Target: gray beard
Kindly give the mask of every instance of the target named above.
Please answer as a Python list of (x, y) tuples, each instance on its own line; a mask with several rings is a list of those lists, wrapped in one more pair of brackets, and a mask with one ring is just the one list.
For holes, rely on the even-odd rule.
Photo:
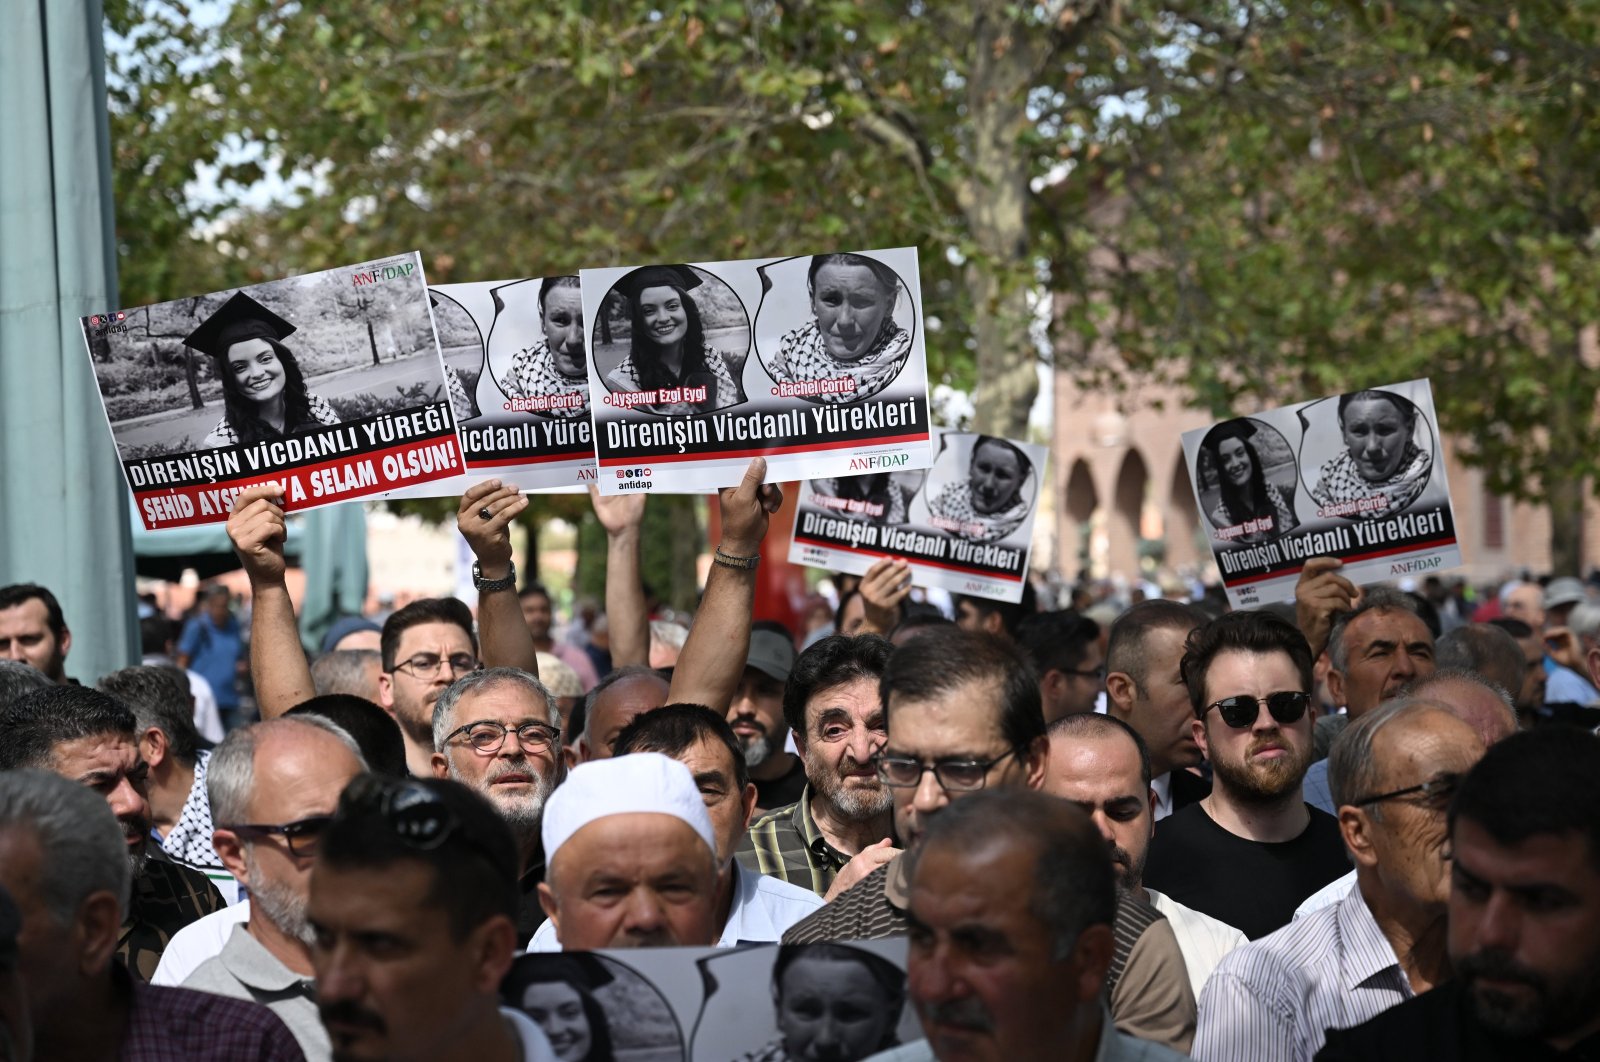
[(253, 845), (247, 845), (243, 853), (250, 880), (251, 917), (259, 914), (286, 935), (309, 947), (314, 943), (314, 934), (309, 924), (307, 914), (308, 898), (300, 895), (287, 885), (270, 879), (261, 874), (254, 857)]
[(742, 750), (747, 767), (753, 769), (761, 766), (770, 759), (774, 751), (773, 742), (765, 735), (744, 738), (742, 744)]
[(808, 780), (821, 796), (836, 809), (842, 818), (855, 823), (864, 823), (888, 813), (893, 805), (893, 795), (881, 783), (874, 789), (865, 790), (848, 787), (836, 767), (806, 759), (805, 764)]
[[(498, 811), (510, 827), (519, 844), (524, 846), (528, 840), (538, 843), (542, 820), (543, 808), (556, 783), (551, 777), (539, 774), (531, 763), (524, 759), (499, 762), (485, 774), (480, 791)], [(495, 794), (492, 782), (508, 773), (523, 773), (538, 779), (538, 784), (528, 792), (509, 799)], [(452, 774), (456, 775), (453, 757), (450, 762)]]

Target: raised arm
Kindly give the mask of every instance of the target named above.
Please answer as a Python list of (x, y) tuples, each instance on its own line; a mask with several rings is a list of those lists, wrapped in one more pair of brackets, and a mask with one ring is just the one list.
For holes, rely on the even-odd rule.
[(775, 485), (765, 485), (766, 461), (759, 457), (752, 460), (739, 487), (719, 491), (722, 538), (716, 550), (701, 603), (673, 672), (669, 703), (701, 703), (725, 714), (742, 677), (749, 648), (756, 576), (754, 563), (747, 566), (739, 562), (758, 558), (771, 516), (782, 504), (782, 491)]
[(592, 484), (589, 491), (595, 513), (607, 535), (607, 561), (605, 587), (605, 605), (611, 660), (614, 668), (647, 665), (649, 654), (649, 620), (641, 572), (640, 535), (647, 494), (602, 496)]
[(270, 483), (249, 488), (237, 496), (225, 528), (251, 584), (252, 602), (250, 665), (261, 719), (272, 719), (316, 695), (285, 579), (286, 562), (284, 554), (285, 530), (281, 488)]
[(887, 638), (902, 617), (904, 603), (913, 587), (909, 563), (899, 558), (883, 558), (873, 564), (863, 576), (859, 588), (864, 608), (864, 622), (857, 634), (876, 634)]
[(528, 506), (528, 498), (512, 487), (504, 486), (494, 478), (471, 488), (463, 495), (458, 510), (458, 527), (477, 560), (479, 575), (478, 615), (481, 659), (486, 667), (514, 667), (538, 676), (536, 652), (514, 585), (491, 590), (480, 584), (502, 580), (510, 582), (513, 571), (509, 525)]
[(1295, 591), (1296, 623), (1309, 642), (1314, 658), (1320, 655), (1327, 645), (1334, 619), (1338, 614), (1354, 608), (1360, 601), (1360, 590), (1352, 581), (1337, 573), (1343, 562), (1331, 557), (1315, 557), (1307, 560), (1297, 581)]

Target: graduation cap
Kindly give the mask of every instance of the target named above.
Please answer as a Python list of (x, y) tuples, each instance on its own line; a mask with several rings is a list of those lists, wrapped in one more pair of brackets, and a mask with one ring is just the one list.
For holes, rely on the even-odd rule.
[(1202, 446), (1213, 450), (1226, 440), (1232, 438), (1248, 443), (1258, 433), (1258, 428), (1254, 421), (1247, 418), (1237, 418), (1214, 426), (1202, 440)]
[(647, 288), (669, 286), (687, 292), (701, 285), (702, 279), (686, 265), (656, 265), (641, 267), (626, 274), (614, 285), (614, 289), (620, 292), (632, 301), (637, 301), (641, 292)]
[(242, 291), (233, 296), (184, 339), (186, 345), (221, 359), (226, 358), (229, 348), (236, 343), (251, 339), (271, 339), (281, 341), (296, 331), (296, 327), (274, 313)]

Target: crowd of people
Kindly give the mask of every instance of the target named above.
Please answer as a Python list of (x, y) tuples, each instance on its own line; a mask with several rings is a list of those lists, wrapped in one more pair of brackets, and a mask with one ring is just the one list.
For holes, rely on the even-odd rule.
[[(509, 531), (528, 500), (491, 480), (461, 498), (457, 525), (476, 559), (477, 614), (457, 599), (419, 599), (374, 622), (343, 622), (308, 658), (285, 581), (284, 514), (274, 486), (240, 494), (227, 526), (252, 591), (245, 631), (220, 599), (136, 667), (74, 681), (68, 618), (43, 584), (0, 590), (0, 1059), (615, 1059), (629, 1030), (597, 1002), (615, 975), (591, 953), (623, 948), (776, 946), (769, 987), (776, 1034), (748, 1060), (1511, 1059), (1600, 1058), (1600, 736), (1600, 595), (1573, 577), (1512, 584), (1472, 607), (1440, 589), (1353, 585), (1327, 557), (1307, 562), (1292, 606), (1229, 612), (1185, 593), (1114, 608), (1082, 599), (1055, 611), (958, 595), (949, 614), (913, 601), (907, 566), (885, 560), (843, 593), (831, 622), (808, 635), (754, 616), (755, 573), (778, 494), (756, 458), (740, 486), (719, 492), (721, 538), (686, 638), (653, 628), (639, 552), (645, 495), (592, 499), (607, 538), (604, 665), (554, 634), (550, 594), (518, 583)], [(225, 703), (207, 652), (245, 643), (258, 720)], [(862, 947), (902, 939), (902, 969)], [(901, 1039), (901, 1011), (915, 1012), (921, 1038)], [(212, 667), (212, 716), (196, 697)]]

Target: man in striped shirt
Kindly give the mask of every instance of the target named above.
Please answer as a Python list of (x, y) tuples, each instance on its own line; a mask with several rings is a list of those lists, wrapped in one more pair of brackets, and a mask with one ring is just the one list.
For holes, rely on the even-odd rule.
[(1357, 868), (1357, 883), (1341, 901), (1232, 952), (1222, 960), (1203, 990), (1193, 1057), (1202, 1060), (1256, 1059), (1265, 1062), (1308, 1062), (1322, 1046), (1328, 1030), (1353, 1027), (1431, 987), (1449, 973), (1445, 945), (1445, 909), (1449, 895), (1445, 810), (1458, 780), (1483, 756), (1483, 744), (1473, 729), (1450, 712), (1425, 702), (1398, 700), (1359, 717), (1334, 744), (1329, 772), (1344, 842)]

